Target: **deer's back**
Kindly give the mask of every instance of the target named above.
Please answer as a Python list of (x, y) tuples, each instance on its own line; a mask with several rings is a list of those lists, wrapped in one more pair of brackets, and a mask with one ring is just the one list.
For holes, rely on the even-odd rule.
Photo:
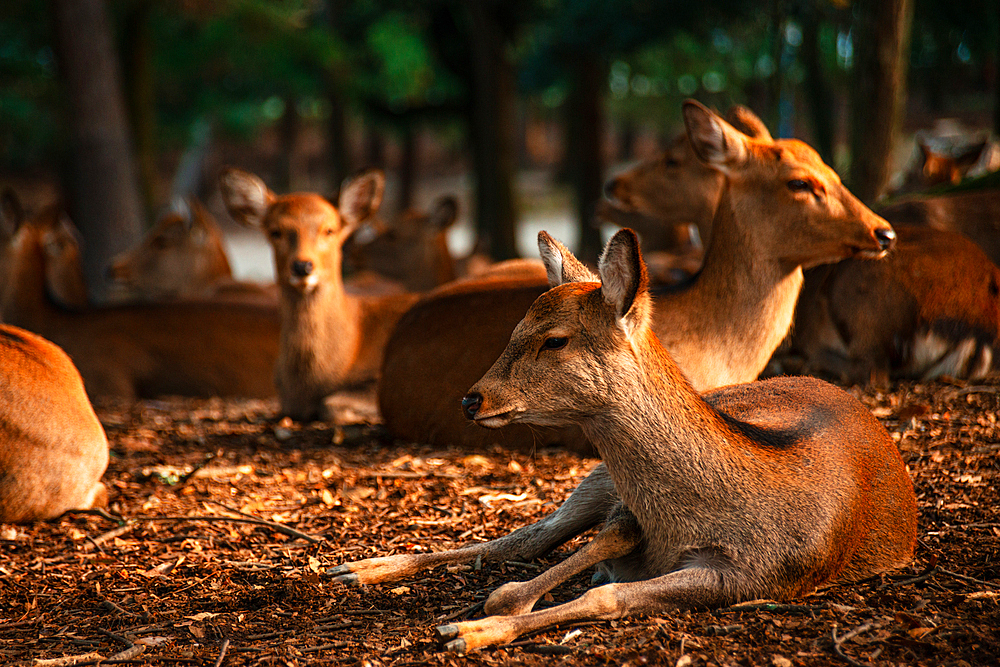
[(262, 305), (213, 301), (202, 301), (103, 308), (78, 313), (54, 312), (43, 332), (64, 348), (78, 366), (91, 397), (147, 398), (168, 394), (203, 397), (232, 396), (262, 398), (274, 395), (273, 374), (278, 352), (280, 324), (277, 308)]
[(855, 381), (866, 381), (872, 370), (881, 369), (897, 374), (920, 377), (926, 370), (918, 360), (936, 356), (922, 347), (956, 345), (967, 339), (981, 346), (993, 346), (1000, 332), (1000, 271), (975, 244), (961, 234), (924, 227), (898, 226), (897, 248), (881, 261), (847, 260), (831, 267), (823, 267), (809, 271), (796, 320), (794, 343), (816, 369), (841, 375)]
[(954, 194), (934, 197), (908, 199), (890, 205), (879, 211), (887, 221), (893, 224), (921, 225), (961, 233), (976, 243), (994, 263), (1000, 265), (1000, 189), (993, 189), (959, 192)]
[(584, 438), (577, 428), (565, 431), (513, 425), (494, 431), (478, 427), (464, 418), (461, 408), (462, 397), (485, 373), (506, 348), (513, 330), (536, 298), (549, 288), (545, 282), (529, 277), (521, 280), (504, 278), (458, 281), (444, 286), (428, 294), (401, 317), (386, 346), (379, 389), (379, 408), (386, 425), (396, 436), (420, 441), (483, 448), (494, 444), (538, 446), (559, 443), (574, 447), (583, 446)]
[(0, 522), (16, 522), (51, 518), (69, 509), (89, 507), (104, 488), (97, 483), (108, 464), (108, 446), (103, 429), (86, 397), (80, 377), (67, 356), (57, 346), (29, 332), (9, 326), (0, 326), (0, 435)]
[(826, 572), (833, 579), (852, 580), (894, 567), (909, 560), (916, 541), (916, 504), (910, 479), (893, 440), (865, 406), (844, 391), (818, 379), (805, 377), (782, 377), (724, 388), (705, 394), (705, 398), (734, 427), (755, 443), (745, 454), (751, 458), (746, 481), (754, 490), (753, 497), (770, 499), (776, 504), (778, 521), (784, 512), (800, 512), (793, 519), (803, 521), (805, 529), (828, 518), (832, 523), (827, 543), (832, 552)]

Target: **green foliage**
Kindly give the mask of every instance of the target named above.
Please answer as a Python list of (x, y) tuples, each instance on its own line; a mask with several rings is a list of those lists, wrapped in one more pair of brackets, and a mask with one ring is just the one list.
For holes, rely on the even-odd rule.
[(0, 25), (0, 163), (14, 169), (21, 169), (43, 161), (56, 144), (59, 133), (59, 123), (57, 119), (58, 87), (56, 77), (55, 57), (49, 43), (46, 3), (41, 0), (11, 2), (7, 4)]

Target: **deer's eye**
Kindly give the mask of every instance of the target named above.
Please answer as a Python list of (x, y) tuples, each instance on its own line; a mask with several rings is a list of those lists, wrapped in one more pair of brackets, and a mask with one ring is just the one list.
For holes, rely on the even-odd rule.
[(542, 350), (555, 350), (563, 348), (568, 343), (568, 338), (564, 337), (551, 337), (546, 339), (542, 346)]
[(787, 182), (787, 187), (793, 192), (799, 192), (812, 191), (812, 185), (808, 181), (800, 179), (793, 179)]
[(274, 229), (276, 230), (271, 230), (269, 233), (269, 237), (273, 240), (279, 240), (282, 236), (282, 232), (279, 230)]

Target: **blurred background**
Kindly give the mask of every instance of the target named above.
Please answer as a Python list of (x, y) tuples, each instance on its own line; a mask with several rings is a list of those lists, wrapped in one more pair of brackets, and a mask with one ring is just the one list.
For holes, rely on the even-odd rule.
[[(633, 162), (654, 157), (681, 128), (680, 103), (689, 96), (725, 112), (734, 103), (746, 104), (762, 117), (776, 136), (796, 136), (812, 144), (863, 200), (872, 204), (914, 157), (914, 134), (947, 118), (971, 132), (1000, 132), (1000, 4), (993, 0), (702, 0), (282, 0), (6, 0), (0, 19), (0, 185), (13, 187), (30, 210), (61, 197), (83, 234), (88, 277), (100, 275), (110, 257), (134, 244), (173, 195), (198, 195), (221, 217), (214, 180), (222, 166), (234, 165), (260, 175), (277, 193), (306, 189), (334, 197), (343, 178), (367, 165), (385, 169), (388, 179), (384, 216), (412, 207), (425, 208), (440, 194), (455, 194), (460, 202), (460, 221), (449, 241), (458, 254), (477, 248), (497, 259), (532, 253), (534, 231), (547, 227), (586, 257), (595, 257), (602, 241), (592, 215), (605, 179)], [(264, 239), (226, 226), (236, 276), (267, 280), (271, 260)]]

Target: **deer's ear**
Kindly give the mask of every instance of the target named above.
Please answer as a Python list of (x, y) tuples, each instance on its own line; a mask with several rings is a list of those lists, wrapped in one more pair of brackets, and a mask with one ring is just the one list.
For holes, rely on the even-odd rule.
[(540, 255), (547, 272), (550, 288), (569, 282), (598, 282), (598, 278), (569, 251), (565, 246), (543, 230), (538, 233), (538, 243)]
[(605, 302), (613, 308), (619, 321), (627, 336), (631, 336), (643, 326), (649, 324), (651, 304), (648, 289), (647, 269), (641, 256), (638, 238), (632, 229), (622, 229), (614, 235), (605, 248), (599, 261), (599, 270)]
[(765, 124), (752, 110), (742, 105), (734, 105), (727, 114), (726, 120), (736, 129), (750, 137), (761, 140), (773, 141), (773, 138)]
[(380, 169), (368, 169), (344, 182), (341, 189), (337, 207), (344, 221), (345, 225), (353, 227), (363, 222), (378, 211), (382, 202), (385, 184), (385, 175)]
[(271, 192), (260, 178), (247, 172), (233, 168), (228, 168), (221, 175), (219, 180), (221, 193), (230, 216), (235, 220), (247, 226), (259, 228), (263, 226), (263, 222), (269, 207), (276, 199), (275, 195)]
[(688, 137), (695, 155), (704, 163), (725, 172), (730, 168), (737, 166), (745, 160), (747, 136), (734, 128), (716, 114), (696, 101), (688, 100), (683, 104), (683, 113)]

